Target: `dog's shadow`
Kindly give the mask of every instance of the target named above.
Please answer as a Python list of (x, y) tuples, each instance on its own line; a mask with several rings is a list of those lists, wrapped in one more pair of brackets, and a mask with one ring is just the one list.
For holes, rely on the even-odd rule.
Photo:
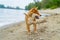
[(37, 29), (37, 33), (34, 33), (34, 31), (31, 31), (31, 34), (28, 34), (27, 31), (24, 31), (20, 33), (20, 35), (23, 39), (24, 37), (24, 40), (27, 40), (25, 39), (30, 40), (35, 40), (39, 39), (40, 40), (40, 39), (45, 32), (47, 28), (47, 26), (46, 26), (44, 27), (43, 27), (39, 29)]
[(48, 27), (47, 26), (43, 26), (45, 27), (42, 27), (38, 29), (37, 28), (37, 33), (36, 33), (33, 31), (31, 31), (31, 34), (28, 34), (27, 31), (24, 31), (24, 34), (27, 35), (33, 35), (37, 34), (35, 35), (42, 33), (44, 33)]

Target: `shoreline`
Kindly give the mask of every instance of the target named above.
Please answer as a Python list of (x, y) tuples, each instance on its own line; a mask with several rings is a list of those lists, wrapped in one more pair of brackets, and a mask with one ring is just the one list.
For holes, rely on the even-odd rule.
[(20, 25), (20, 24), (24, 22), (25, 21), (20, 21), (22, 22), (17, 22), (5, 25), (0, 27), (0, 29), (4, 29), (9, 27), (10, 26)]

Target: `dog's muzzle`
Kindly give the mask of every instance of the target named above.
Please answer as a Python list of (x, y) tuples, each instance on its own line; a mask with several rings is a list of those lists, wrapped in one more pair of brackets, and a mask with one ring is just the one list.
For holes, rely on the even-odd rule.
[(39, 19), (39, 17), (37, 16), (34, 17), (37, 19)]
[(41, 14), (40, 16), (42, 16)]

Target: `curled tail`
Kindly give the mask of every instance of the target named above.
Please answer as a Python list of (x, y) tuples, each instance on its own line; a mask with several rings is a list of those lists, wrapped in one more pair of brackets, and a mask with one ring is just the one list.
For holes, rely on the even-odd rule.
[(24, 14), (27, 16), (27, 14), (25, 12)]

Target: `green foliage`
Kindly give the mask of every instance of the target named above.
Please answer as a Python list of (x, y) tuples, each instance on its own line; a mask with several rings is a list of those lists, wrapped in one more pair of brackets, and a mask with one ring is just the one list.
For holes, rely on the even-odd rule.
[(37, 1), (39, 2), (35, 2), (35, 0), (33, 1), (36, 3), (31, 3), (24, 8), (28, 10), (34, 7), (38, 7), (38, 9), (45, 9), (49, 8), (53, 9), (59, 7), (60, 7), (60, 0), (42, 0), (41, 2)]
[(59, 7), (60, 7), (60, 0), (42, 0), (41, 4), (42, 2), (42, 8), (49, 8), (53, 9)]
[(31, 8), (35, 7), (35, 4), (34, 3), (30, 3), (29, 5), (25, 7), (26, 10), (30, 10)]
[(26, 11), (27, 10), (30, 10), (31, 8), (38, 7), (39, 10), (41, 8), (40, 3), (41, 2), (37, 2), (35, 3), (31, 3), (27, 6), (25, 6)]
[(49, 8), (54, 9), (58, 7), (59, 6), (55, 6), (55, 5)]

